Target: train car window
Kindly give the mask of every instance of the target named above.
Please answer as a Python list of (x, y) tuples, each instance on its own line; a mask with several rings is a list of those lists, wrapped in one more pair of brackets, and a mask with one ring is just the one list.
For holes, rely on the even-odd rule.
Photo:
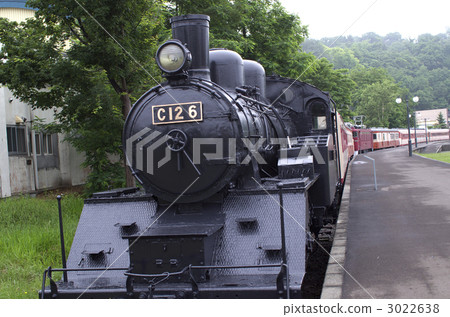
[(326, 116), (320, 116), (316, 117), (313, 117), (313, 129), (322, 130), (327, 129)]
[(323, 130), (327, 129), (327, 119), (326, 115), (327, 111), (327, 105), (322, 102), (314, 101), (309, 107), (310, 112), (312, 117), (313, 129), (318, 130)]
[(358, 137), (358, 135), (357, 131), (353, 131), (353, 137), (356, 138)]
[(373, 135), (373, 140), (377, 140), (377, 135), (375, 132)]

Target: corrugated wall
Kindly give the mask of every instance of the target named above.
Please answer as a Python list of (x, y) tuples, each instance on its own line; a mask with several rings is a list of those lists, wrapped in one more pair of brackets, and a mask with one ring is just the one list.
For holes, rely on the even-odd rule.
[(0, 8), (0, 17), (6, 18), (12, 21), (21, 22), (25, 21), (28, 18), (30, 18), (34, 16), (35, 11), (33, 10), (28, 9), (12, 8)]

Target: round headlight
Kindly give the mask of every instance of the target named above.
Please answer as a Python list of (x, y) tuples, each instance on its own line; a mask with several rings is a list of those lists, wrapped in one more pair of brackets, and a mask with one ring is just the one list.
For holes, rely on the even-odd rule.
[(171, 74), (186, 70), (190, 66), (191, 58), (191, 54), (188, 49), (177, 40), (171, 40), (161, 45), (157, 52), (156, 60), (158, 65), (162, 71)]

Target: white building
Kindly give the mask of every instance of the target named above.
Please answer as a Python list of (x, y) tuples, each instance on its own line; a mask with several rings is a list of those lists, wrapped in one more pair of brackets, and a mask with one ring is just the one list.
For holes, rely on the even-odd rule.
[(417, 122), (417, 127), (421, 128), (425, 128), (425, 121), (427, 126), (427, 127), (431, 127), (437, 124), (438, 124), (438, 117), (441, 112), (447, 126), (448, 128), (449, 124), (449, 120), (450, 112), (445, 108), (442, 109), (438, 109), (424, 110), (416, 111), (415, 114)]
[[(24, 103), (14, 97), (8, 88), (0, 85), (0, 197), (7, 197), (13, 194), (33, 192), (37, 190), (48, 189), (64, 186), (71, 186), (84, 184), (89, 171), (80, 167), (84, 159), (83, 155), (76, 152), (74, 148), (64, 141), (63, 135), (55, 134), (38, 133), (33, 130), (33, 120), (37, 117), (48, 123), (53, 121), (54, 110), (33, 110), (30, 105)], [(25, 7), (26, 0), (0, 1), (0, 17), (19, 22), (34, 16), (34, 10)]]

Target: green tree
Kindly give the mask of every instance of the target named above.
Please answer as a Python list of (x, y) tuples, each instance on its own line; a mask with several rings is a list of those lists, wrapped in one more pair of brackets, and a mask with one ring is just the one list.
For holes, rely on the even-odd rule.
[(405, 126), (406, 114), (406, 108), (395, 103), (396, 98), (405, 94), (404, 90), (396, 83), (394, 79), (387, 74), (386, 70), (377, 68), (368, 68), (360, 67), (351, 72), (350, 77), (355, 81), (357, 89), (353, 93), (352, 98), (357, 115), (365, 115), (365, 124), (370, 127), (376, 127), (397, 128)]
[(346, 69), (334, 69), (332, 64), (326, 58), (321, 58), (315, 62), (316, 64), (313, 73), (303, 77), (302, 79), (322, 90), (330, 93), (332, 98), (336, 102), (338, 110), (343, 117), (345, 121), (350, 121), (355, 114), (350, 110), (352, 92), (355, 86), (355, 82), (349, 77)]
[[(37, 9), (35, 18), (19, 24), (5, 20), (0, 20), (0, 40), (3, 44), (2, 51), (3, 62), (0, 66), (0, 82), (8, 86), (15, 96), (37, 108), (44, 109), (58, 109), (59, 126), (55, 125), (49, 128), (58, 128), (68, 133), (70, 141), (80, 150), (85, 151), (87, 159), (85, 163), (98, 175), (103, 171), (114, 179), (110, 185), (103, 176), (103, 181), (93, 186), (96, 190), (115, 185), (116, 176), (112, 176), (117, 169), (110, 159), (111, 155), (120, 155), (120, 124), (131, 108), (132, 102), (148, 88), (157, 84), (154, 79), (159, 73), (154, 62), (154, 56), (161, 39), (168, 35), (163, 28), (166, 15), (159, 1), (141, 0), (106, 0), (80, 3), (75, 1), (63, 0), (29, 0), (28, 5)], [(127, 185), (134, 185), (134, 178), (127, 172)]]
[(442, 112), (440, 112), (437, 118), (437, 128), (442, 129), (448, 128), (447, 127), (446, 120), (445, 120), (443, 115)]
[(300, 49), (301, 44), (307, 36), (307, 28), (301, 24), (300, 18), (296, 15), (288, 13), (278, 0), (238, 0), (232, 1), (228, 0), (210, 1), (188, 0), (173, 1), (177, 10), (177, 14), (206, 14), (211, 17), (210, 30), (211, 47), (219, 47), (237, 51), (243, 58), (259, 61), (264, 67), (268, 75), (275, 73), (286, 77), (297, 78), (303, 73), (315, 70), (310, 67), (314, 59), (312, 55), (303, 53)]
[(392, 82), (377, 82), (366, 86), (366, 87), (361, 90), (360, 104), (357, 108), (358, 115), (359, 114), (365, 115), (365, 125), (372, 127), (389, 127), (390, 116), (396, 104), (395, 101), (396, 96), (395, 92), (392, 92), (393, 84)]
[(350, 69), (354, 68), (359, 64), (359, 60), (355, 57), (352, 51), (348, 49), (338, 48), (334, 48), (327, 51), (328, 55), (330, 55), (330, 60), (333, 64), (336, 69)]

